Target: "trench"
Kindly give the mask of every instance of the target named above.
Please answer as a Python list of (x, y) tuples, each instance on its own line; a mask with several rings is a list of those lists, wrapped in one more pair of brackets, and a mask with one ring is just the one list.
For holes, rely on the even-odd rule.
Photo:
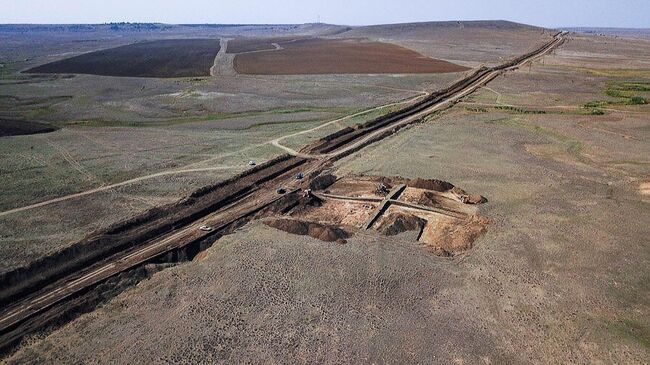
[[(304, 164), (307, 160), (289, 155), (282, 155), (232, 178), (198, 190), (187, 198), (174, 204), (154, 209), (130, 220), (118, 224), (56, 254), (37, 261), (25, 267), (0, 275), (0, 305), (19, 302), (29, 294), (43, 288), (85, 267), (103, 260), (111, 260), (110, 256), (160, 237), (176, 229), (189, 225), (204, 216), (253, 193), (258, 185), (267, 182)], [(251, 221), (273, 212), (290, 210), (296, 203), (296, 193), (291, 193), (280, 199), (237, 218), (208, 235), (150, 258), (131, 269), (116, 274), (107, 279), (78, 291), (52, 306), (24, 319), (11, 327), (0, 329), (0, 355), (12, 352), (27, 334), (44, 331), (50, 331), (84, 313), (94, 310), (129, 287), (151, 276), (155, 270), (146, 267), (164, 268), (194, 259), (199, 253), (210, 247), (221, 237), (231, 233)], [(491, 72), (507, 70), (536, 55), (542, 54), (563, 41), (557, 38), (538, 49), (496, 68), (482, 68), (451, 86), (399, 111), (380, 117), (354, 128), (347, 128), (322, 139), (302, 149), (322, 153), (339, 149), (372, 132), (420, 112), (481, 80)], [(404, 123), (370, 138), (324, 161), (323, 165), (353, 153), (396, 132), (408, 124)], [(309, 179), (315, 178), (316, 172)], [(227, 190), (233, 188), (234, 192)]]
[(43, 312), (36, 314), (13, 326), (2, 329), (0, 340), (0, 356), (7, 356), (17, 349), (25, 339), (25, 333), (44, 335), (52, 332), (69, 322), (86, 313), (94, 311), (125, 291), (162, 270), (192, 261), (202, 252), (210, 248), (222, 237), (233, 233), (253, 220), (259, 219), (292, 209), (299, 199), (299, 194), (294, 191), (267, 205), (255, 209), (223, 226), (207, 236), (190, 242), (182, 246), (157, 255), (129, 270), (121, 272), (85, 289), (66, 299), (57, 303)]

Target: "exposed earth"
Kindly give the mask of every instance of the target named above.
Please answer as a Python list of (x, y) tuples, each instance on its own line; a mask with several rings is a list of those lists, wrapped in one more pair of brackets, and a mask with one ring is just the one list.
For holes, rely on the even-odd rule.
[(69, 73), (111, 76), (140, 77), (159, 77), (163, 78), (176, 77), (208, 76), (210, 67), (220, 48), (219, 42), (214, 39), (182, 39), (180, 40), (167, 40), (144, 42), (84, 54), (29, 69), (26, 73)]
[(44, 123), (25, 121), (21, 121), (5, 119), (0, 119), (0, 137), (8, 136), (21, 135), (25, 135), (43, 133), (49, 133), (57, 130), (57, 128), (48, 124)]
[(446, 61), (428, 58), (414, 51), (402, 47), (387, 43), (361, 41), (356, 39), (349, 39), (331, 40), (310, 38), (275, 43), (279, 49), (244, 53), (237, 55), (234, 59), (234, 68), (239, 74), (275, 75), (298, 74), (352, 74), (369, 73), (373, 74), (426, 73), (443, 73), (465, 71), (469, 69)]
[[(349, 27), (320, 24), (275, 26), (183, 26), (151, 25), (53, 26), (0, 26), (0, 132), (15, 127), (37, 133), (36, 123), (54, 126), (47, 134), (5, 133), (1, 136), (0, 276), (88, 242), (108, 245), (145, 232), (147, 223), (133, 218), (166, 214), (183, 220), (207, 196), (226, 206), (231, 192), (242, 196), (241, 204), (254, 206), (256, 195), (277, 197), (277, 202), (254, 214), (186, 257), (168, 257), (119, 274), (94, 289), (95, 302), (63, 316), (58, 324), (37, 330), (3, 355), (2, 363), (444, 363), (609, 363), (646, 364), (650, 358), (650, 160), (650, 40), (612, 31), (570, 32), (559, 47), (520, 68), (504, 73), (446, 108), (336, 159), (316, 178), (310, 168), (330, 152), (314, 148), (358, 132), (377, 118), (414, 103), (487, 65), (495, 66), (549, 43), (557, 31), (498, 21), (428, 23)], [(49, 74), (29, 74), (21, 71), (134, 50), (168, 39), (188, 45), (188, 39), (210, 40), (211, 48), (199, 47), (200, 57), (178, 58), (172, 53), (134, 73), (129, 77), (96, 76), (70, 70)], [(306, 61), (327, 49), (338, 49), (344, 54), (392, 59), (386, 64), (316, 62), (318, 69), (305, 69)], [(242, 59), (264, 73), (242, 75)], [(281, 177), (266, 178), (265, 163), (274, 163)], [(175, 59), (203, 75), (174, 73), (182, 68)], [(284, 167), (300, 164), (300, 176)], [(206, 221), (195, 223), (207, 230), (217, 230)]]

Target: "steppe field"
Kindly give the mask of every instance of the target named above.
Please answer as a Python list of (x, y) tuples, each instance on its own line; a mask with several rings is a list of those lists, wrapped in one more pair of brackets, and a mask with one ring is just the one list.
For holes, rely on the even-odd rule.
[[(103, 363), (107, 364), (162, 363), (604, 363), (647, 364), (650, 356), (650, 43), (647, 34), (571, 29), (558, 47), (493, 79), (440, 109), (331, 160), (322, 184), (304, 170), (317, 199), (258, 214), (185, 260), (147, 261), (131, 279), (129, 270), (108, 280), (101, 298), (27, 335), (3, 354), (2, 363)], [(107, 233), (115, 235), (120, 224), (195, 199), (198, 189), (223, 182), (287, 153), (310, 161), (336, 153), (315, 148), (347, 131), (352, 134), (388, 114), (412, 105), (486, 67), (494, 67), (535, 50), (559, 36), (552, 30), (501, 21), (402, 24), (352, 27), (318, 24), (274, 26), (183, 26), (131, 24), (88, 26), (0, 26), (0, 277), (26, 272), (62, 252), (77, 252), (78, 243)], [(396, 188), (402, 193), (375, 222), (372, 217)], [(256, 182), (250, 185), (275, 195), (275, 187)]]

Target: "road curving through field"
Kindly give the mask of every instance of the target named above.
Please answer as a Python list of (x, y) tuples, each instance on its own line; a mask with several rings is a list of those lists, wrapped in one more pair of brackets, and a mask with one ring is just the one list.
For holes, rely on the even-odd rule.
[[(327, 153), (315, 153), (310, 160), (286, 155), (250, 170), (226, 182), (199, 190), (167, 216), (154, 216), (147, 220), (143, 217), (128, 224), (105, 232), (100, 241), (103, 247), (112, 240), (116, 242), (115, 251), (88, 258), (82, 264), (76, 262), (77, 256), (66, 258), (53, 268), (58, 269), (66, 264), (69, 270), (46, 275), (15, 276), (4, 289), (6, 299), (11, 304), (0, 311), (0, 348), (6, 350), (26, 335), (38, 330), (59, 317), (48, 317), (47, 310), (73, 296), (80, 295), (102, 281), (156, 258), (192, 244), (198, 245), (224, 230), (238, 227), (263, 209), (309, 186), (311, 180), (341, 156), (348, 155), (397, 132), (400, 128), (418, 121), (424, 116), (456, 102), (506, 71), (512, 70), (544, 55), (561, 44), (564, 39), (564, 33), (555, 36), (554, 40), (540, 48), (501, 66), (489, 69), (482, 69), (444, 90), (432, 94), (427, 99), (366, 123), (352, 133), (336, 133), (318, 143), (308, 146), (309, 151), (327, 151)], [(200, 229), (201, 224), (216, 227), (214, 231), (204, 232)], [(275, 190), (279, 186), (289, 193), (285, 195)], [(295, 179), (297, 171), (306, 178)], [(43, 269), (41, 264), (34, 272), (38, 273)], [(277, 211), (283, 211), (286, 207), (279, 206)]]

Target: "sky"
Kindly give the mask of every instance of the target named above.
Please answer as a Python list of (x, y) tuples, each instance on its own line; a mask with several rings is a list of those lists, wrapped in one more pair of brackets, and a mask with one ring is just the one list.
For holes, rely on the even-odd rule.
[(192, 23), (233, 24), (276, 24), (321, 22), (346, 25), (364, 25), (409, 22), (451, 20), (493, 20), (500, 19), (547, 27), (607, 27), (650, 28), (650, 0), (452, 0), (446, 1), (426, 0), (242, 0), (6, 0), (0, 0), (0, 23), (96, 23), (119, 22), (158, 22), (175, 24)]

